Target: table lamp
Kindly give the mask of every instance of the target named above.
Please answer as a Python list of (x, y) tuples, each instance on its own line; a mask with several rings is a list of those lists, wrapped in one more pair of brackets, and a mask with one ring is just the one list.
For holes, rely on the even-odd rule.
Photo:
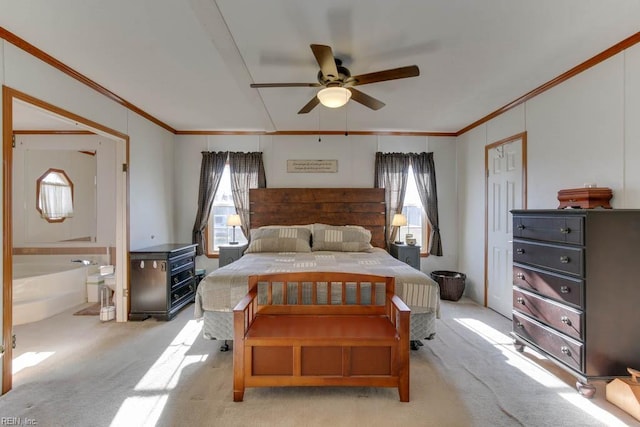
[(241, 220), (239, 215), (237, 214), (232, 214), (227, 217), (227, 226), (232, 226), (233, 228), (233, 234), (232, 241), (228, 244), (234, 245), (238, 244), (235, 237), (235, 227), (241, 225)]
[[(394, 214), (394, 215), (391, 226), (401, 227), (407, 225), (407, 219), (405, 215), (401, 214)], [(402, 242), (397, 239), (396, 238), (395, 244), (402, 244)], [(397, 235), (399, 236), (401, 235), (400, 228)]]

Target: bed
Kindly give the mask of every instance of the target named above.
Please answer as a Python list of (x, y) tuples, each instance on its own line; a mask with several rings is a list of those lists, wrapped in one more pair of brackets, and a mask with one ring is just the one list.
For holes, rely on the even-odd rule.
[(396, 292), (411, 309), (411, 326), (410, 337), (413, 348), (421, 344), (420, 340), (433, 338), (435, 334), (435, 321), (439, 314), (439, 286), (428, 275), (390, 256), (385, 249), (385, 218), (384, 189), (369, 188), (317, 189), (268, 189), (250, 190), (251, 211), (250, 220), (252, 232), (249, 247), (239, 260), (209, 273), (198, 285), (195, 300), (195, 317), (203, 320), (203, 336), (208, 339), (233, 340), (233, 308), (247, 293), (249, 275), (293, 272), (333, 272), (360, 273), (396, 277)]

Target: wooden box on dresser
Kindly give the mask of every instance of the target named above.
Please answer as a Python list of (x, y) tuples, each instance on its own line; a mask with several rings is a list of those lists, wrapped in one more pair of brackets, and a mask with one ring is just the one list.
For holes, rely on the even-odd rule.
[(130, 252), (130, 320), (143, 320), (149, 317), (154, 317), (160, 320), (170, 320), (186, 305), (194, 300), (196, 285), (195, 264), (196, 244), (178, 244), (170, 243), (137, 250)]
[(640, 280), (640, 210), (584, 209), (566, 209), (562, 210), (513, 210), (513, 335), (516, 347), (521, 352), (526, 344), (539, 351), (577, 378), (576, 388), (587, 398), (593, 396), (596, 388), (588, 381), (628, 375), (626, 367), (640, 367)]

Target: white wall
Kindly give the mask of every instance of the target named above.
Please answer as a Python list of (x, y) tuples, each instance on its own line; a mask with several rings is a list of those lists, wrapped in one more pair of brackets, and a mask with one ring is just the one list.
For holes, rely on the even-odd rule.
[[(188, 165), (184, 170), (176, 170), (175, 181), (176, 205), (182, 207), (176, 211), (176, 238), (181, 241), (190, 242), (197, 204), (199, 175), (202, 151), (262, 151), (268, 188), (313, 187), (353, 187), (372, 188), (374, 183), (375, 152), (412, 152), (433, 151), (436, 168), (442, 238), (444, 253), (443, 257), (430, 256), (422, 259), (422, 270), (427, 272), (438, 269), (454, 269), (457, 264), (456, 191), (455, 138), (431, 137), (421, 137), (342, 135), (323, 135), (320, 142), (317, 136), (274, 136), (240, 135), (228, 136), (222, 135), (200, 136), (180, 135), (176, 137), (175, 164)], [(338, 173), (286, 173), (286, 163), (287, 159), (338, 159)], [(217, 260), (203, 257), (197, 259), (198, 267), (210, 271), (217, 268)]]
[[(87, 235), (97, 238), (88, 245), (103, 246), (115, 243), (116, 224), (115, 219), (115, 142), (99, 135), (17, 135), (15, 148), (13, 154), (13, 239), (14, 247), (23, 246), (36, 246), (40, 243), (49, 242)], [(69, 167), (62, 167), (60, 162), (67, 163), (71, 160), (70, 153), (77, 153), (80, 159), (93, 165), (92, 175), (88, 177), (78, 177), (70, 176), (74, 183), (74, 216), (61, 223), (51, 224), (39, 218), (39, 214), (35, 210), (35, 179), (49, 167), (63, 168), (69, 174)], [(44, 156), (41, 169), (35, 170), (28, 179), (25, 175), (25, 154), (26, 150), (37, 150), (41, 153), (49, 153)], [(26, 234), (33, 234), (35, 224), (40, 233), (65, 233), (63, 237), (43, 239), (28, 238)], [(85, 210), (91, 213), (91, 218), (83, 217), (83, 224), (76, 223), (81, 219), (83, 205)], [(89, 156), (77, 152), (77, 150), (96, 150), (96, 156)], [(51, 162), (56, 156), (61, 157), (58, 163)], [(78, 246), (88, 246), (87, 242), (79, 242)], [(94, 186), (94, 176), (98, 179)]]
[(640, 160), (640, 47), (637, 45), (551, 89), (525, 103), (458, 137), (456, 145), (460, 184), (458, 188), (459, 270), (465, 272), (468, 278), (465, 294), (480, 303), (484, 302), (484, 149), (485, 145), (527, 130), (527, 170), (528, 190), (527, 207), (531, 209), (558, 208), (557, 193), (561, 189), (582, 187), (586, 182), (613, 189), (613, 208), (640, 208), (640, 169), (636, 166)]
[[(174, 239), (173, 168), (173, 151), (174, 135), (162, 128), (152, 123), (70, 77), (10, 44), (3, 41), (4, 48), (2, 58), (4, 74), (2, 81), (3, 84), (114, 130), (129, 135), (130, 171), (130, 236), (129, 243), (131, 250), (151, 245), (170, 242)], [(121, 163), (111, 165), (115, 171), (121, 170)]]
[(175, 203), (173, 182), (174, 178), (174, 173), (179, 174), (190, 167), (174, 159), (174, 135), (134, 113), (129, 113), (128, 132), (130, 139), (129, 163), (130, 185), (130, 249), (134, 250), (160, 244), (177, 242), (175, 238), (175, 212), (181, 209), (180, 205)]

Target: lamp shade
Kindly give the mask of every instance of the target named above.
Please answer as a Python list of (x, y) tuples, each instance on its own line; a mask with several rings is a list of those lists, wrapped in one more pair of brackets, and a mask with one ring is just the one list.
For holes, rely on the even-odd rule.
[(395, 226), (399, 226), (398, 227), (407, 225), (407, 219), (405, 215), (401, 214), (394, 214), (394, 215), (391, 226)]
[(241, 226), (241, 220), (239, 215), (237, 214), (232, 214), (227, 217), (227, 225), (230, 226)]
[(316, 94), (321, 104), (327, 107), (332, 108), (336, 108), (340, 107), (344, 105), (348, 102), (351, 97), (351, 91), (343, 87), (328, 87), (321, 90)]

